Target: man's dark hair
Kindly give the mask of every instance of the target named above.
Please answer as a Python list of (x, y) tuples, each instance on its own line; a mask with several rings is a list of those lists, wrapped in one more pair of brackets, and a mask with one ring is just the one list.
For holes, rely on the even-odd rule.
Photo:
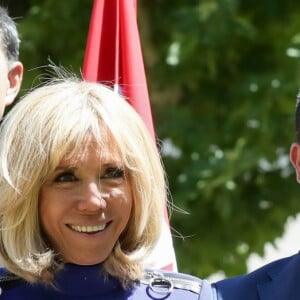
[(296, 140), (299, 145), (300, 143), (300, 91), (299, 91), (296, 98), (296, 107), (295, 120), (296, 136)]
[(16, 25), (14, 21), (8, 14), (8, 12), (6, 8), (0, 6), (0, 45), (9, 62), (17, 61), (19, 57), (19, 47), (20, 41), (17, 30)]

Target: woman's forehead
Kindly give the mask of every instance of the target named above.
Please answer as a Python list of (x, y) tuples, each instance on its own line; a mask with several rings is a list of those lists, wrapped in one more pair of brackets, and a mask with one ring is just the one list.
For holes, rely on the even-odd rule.
[(111, 138), (102, 139), (99, 143), (96, 138), (92, 136), (89, 136), (84, 143), (75, 147), (71, 146), (68, 150), (62, 157), (60, 164), (73, 164), (79, 161), (87, 160), (89, 159), (93, 159), (101, 163), (118, 162), (120, 165), (122, 161), (120, 151), (115, 141)]

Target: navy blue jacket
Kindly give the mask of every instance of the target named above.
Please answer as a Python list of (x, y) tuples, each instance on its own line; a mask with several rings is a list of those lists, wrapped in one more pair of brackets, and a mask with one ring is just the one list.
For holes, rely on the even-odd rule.
[(300, 254), (298, 254), (272, 262), (259, 269), (248, 274), (223, 280), (212, 284), (215, 291), (215, 295), (214, 299), (223, 300), (300, 300)]
[(117, 279), (110, 277), (106, 277), (101, 274), (101, 265), (89, 266), (81, 266), (70, 264), (66, 264), (63, 270), (58, 273), (55, 277), (55, 284), (56, 288), (46, 286), (42, 284), (30, 284), (22, 280), (8, 280), (1, 282), (5, 277), (6, 272), (5, 269), (1, 269), (2, 276), (0, 276), (0, 286), (2, 290), (0, 297), (1, 300), (46, 300), (50, 299), (61, 300), (99, 300), (103, 299), (108, 300), (141, 300), (145, 299), (188, 300), (212, 300), (211, 287), (207, 281), (188, 275), (178, 273), (166, 272), (163, 274), (151, 271), (146, 272), (145, 279), (126, 290), (123, 289), (120, 283)]

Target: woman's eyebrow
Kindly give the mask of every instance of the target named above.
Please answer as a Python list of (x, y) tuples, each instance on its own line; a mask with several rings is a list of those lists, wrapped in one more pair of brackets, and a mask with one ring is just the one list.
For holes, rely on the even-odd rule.
[(57, 166), (54, 170), (54, 172), (68, 170), (72, 170), (70, 171), (75, 170), (77, 169), (75, 166), (71, 165), (61, 165)]

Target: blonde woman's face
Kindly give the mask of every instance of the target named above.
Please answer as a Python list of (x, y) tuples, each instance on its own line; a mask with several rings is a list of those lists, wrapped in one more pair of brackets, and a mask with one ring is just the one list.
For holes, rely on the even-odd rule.
[(118, 158), (113, 156), (112, 151), (98, 151), (96, 144), (91, 138), (86, 150), (71, 157), (64, 157), (53, 173), (49, 175), (45, 182), (41, 187), (39, 198), (39, 214), (42, 228), (50, 244), (64, 261), (82, 265), (89, 265), (102, 262), (108, 257), (128, 222), (132, 207), (132, 194), (129, 181)]

